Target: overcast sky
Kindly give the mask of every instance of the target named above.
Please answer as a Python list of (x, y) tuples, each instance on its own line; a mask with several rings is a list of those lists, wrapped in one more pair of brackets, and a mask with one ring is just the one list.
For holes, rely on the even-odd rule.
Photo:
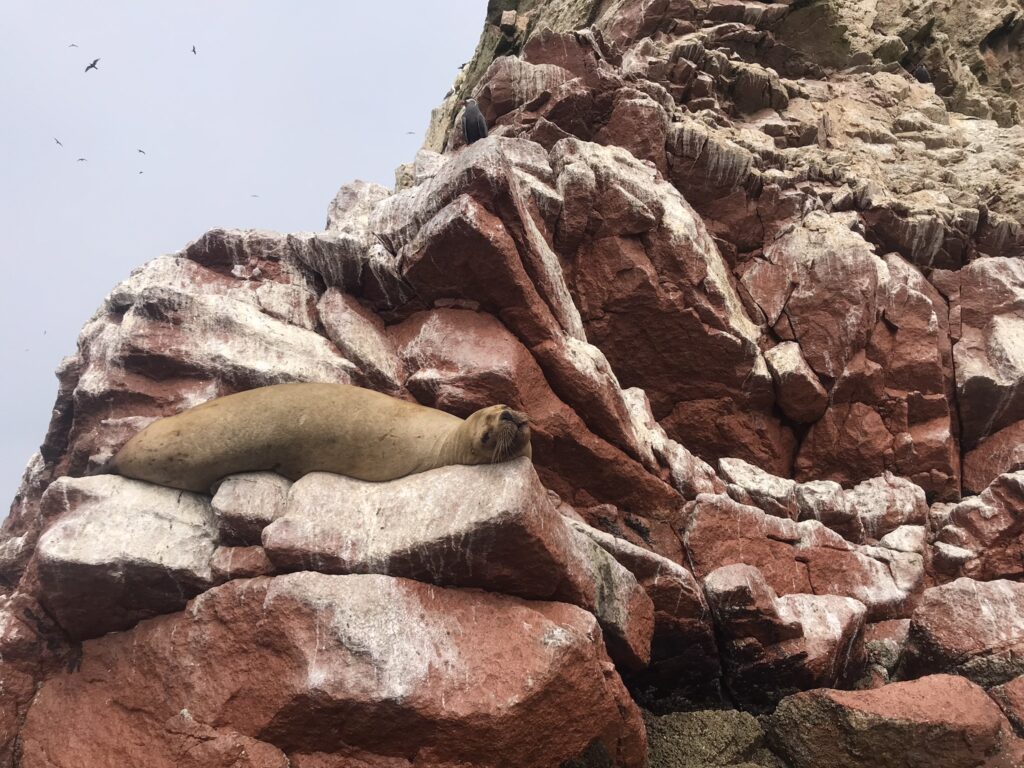
[[(54, 371), (62, 357), (74, 352), (78, 331), (113, 286), (146, 260), (176, 250), (213, 227), (263, 228), (284, 231), (322, 230), (328, 204), (341, 184), (359, 178), (393, 186), (395, 166), (412, 159), (423, 138), (432, 108), (441, 102), (460, 65), (471, 57), (485, 17), (486, 0), (390, 0), (386, 2), (225, 0), (181, 0), (177, 2), (0, 0), (0, 226), (3, 278), (0, 284), (0, 351), (4, 362), (0, 385), (0, 520), (6, 513), (25, 464), (43, 438), (56, 392)], [(96, 71), (83, 72), (94, 58), (100, 58)]]

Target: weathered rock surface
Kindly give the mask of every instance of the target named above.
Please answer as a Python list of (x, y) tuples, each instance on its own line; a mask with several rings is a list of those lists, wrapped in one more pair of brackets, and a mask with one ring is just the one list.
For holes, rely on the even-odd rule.
[(981, 580), (1006, 578), (1017, 579), (1024, 577), (1024, 470), (999, 476), (981, 495), (967, 498), (950, 511), (946, 524), (938, 532), (936, 546), (944, 545), (964, 551), (966, 555), (950, 569), (955, 573)]
[(1024, 734), (1024, 675), (1004, 684), (989, 690), (989, 694), (999, 705), (1016, 730), (1018, 734)]
[(583, 752), (596, 739), (619, 766), (641, 766), (645, 741), (639, 715), (603, 656), (597, 624), (589, 614), (572, 606), (450, 590), (377, 575), (335, 576), (304, 573), (231, 583), (197, 598), (187, 611), (140, 624), (134, 630), (85, 643), (79, 672), (52, 676), (39, 693), (22, 730), (22, 766), (137, 765), (160, 766), (205, 765), (203, 754), (186, 757), (199, 744), (209, 750), (255, 752), (244, 765), (284, 765), (276, 755), (313, 752), (331, 753), (349, 747), (427, 767), (454, 764), (554, 766)]
[(967, 768), (971, 766), (1012, 766), (1022, 752), (998, 706), (976, 685), (958, 676), (935, 675), (911, 682), (895, 683), (876, 690), (854, 692), (831, 690), (810, 691), (789, 696), (768, 719), (768, 736), (782, 755), (798, 768), (819, 767), (823, 754), (836, 768)]
[(986, 687), (1001, 684), (1024, 673), (1024, 584), (1004, 580), (980, 582), (967, 578), (960, 578), (953, 582), (926, 590), (912, 617), (906, 646), (901, 660), (899, 674), (905, 678), (943, 672), (962, 675)]
[(646, 670), (626, 676), (630, 687), (650, 705), (656, 705), (658, 701), (681, 694), (692, 699), (712, 698), (719, 693), (720, 668), (712, 618), (703, 590), (691, 573), (682, 566), (653, 552), (574, 520), (566, 519), (572, 529), (591, 539), (634, 575), (652, 601), (654, 612), (654, 627), (650, 645), (650, 663)]
[(725, 496), (701, 495), (690, 505), (683, 539), (696, 576), (703, 579), (720, 566), (742, 563), (758, 568), (772, 590), (779, 595), (799, 594), (834, 595), (854, 598), (866, 607), (869, 621), (909, 616), (916, 596), (923, 586), (924, 574), (923, 559), (920, 554), (895, 551), (882, 547), (852, 545), (814, 520), (798, 523), (766, 514), (755, 507), (739, 504)]
[(866, 610), (863, 604), (850, 598), (801, 594), (778, 597), (755, 567), (737, 564), (716, 569), (704, 581), (704, 589), (715, 616), (722, 647), (725, 684), (733, 700), (747, 708), (758, 710), (770, 707), (788, 693), (811, 688), (828, 687), (857, 678), (864, 664), (863, 628)]
[[(179, 251), (150, 261), (114, 289), (83, 329), (76, 352), (60, 364), (54, 416), (0, 532), (0, 692), (0, 765), (146, 764), (392, 768), (499, 764), (634, 765), (644, 761), (640, 725), (619, 681), (654, 711), (719, 705), (719, 681), (736, 690), (746, 674), (758, 707), (811, 684), (871, 687), (867, 716), (802, 721), (798, 736), (830, 765), (853, 765), (885, 746), (934, 741), (936, 765), (1024, 763), (980, 705), (958, 726), (955, 682), (900, 689), (889, 679), (952, 670), (990, 686), (1020, 675), (1017, 588), (1022, 573), (1019, 439), (1024, 417), (1024, 162), (1022, 20), (1013, 0), (948, 3), (858, 0), (761, 3), (727, 0), (516, 0), (490, 4), (478, 48), (433, 116), (424, 147), (397, 170), (395, 188), (354, 181), (337, 192), (322, 233), (213, 230)], [(498, 401), (528, 412), (533, 424), (535, 469), (523, 507), (501, 503), (516, 467), (501, 467), (483, 502), (458, 483), (411, 498), (396, 484), (357, 492), (342, 478), (303, 514), (283, 513), (284, 480), (229, 477), (212, 500), (99, 475), (121, 445), (154, 419), (232, 392), (288, 380), (352, 382), (462, 415)], [(305, 604), (295, 642), (260, 633), (261, 600), (248, 597), (300, 579), (294, 568), (379, 571), (465, 587), (450, 623), (439, 607), (432, 620), (490, 668), (467, 679), (482, 710), (401, 710), (379, 676), (359, 700), (311, 689), (302, 660), (319, 656), (328, 603)], [(487, 675), (521, 669), (507, 658), (539, 637), (556, 640), (529, 658), (554, 671), (560, 628), (577, 628), (557, 695), (513, 681), (499, 691)], [(735, 588), (750, 609), (746, 624), (718, 597), (713, 611), (701, 589), (746, 566), (760, 572)], [(519, 699), (502, 722), (508, 761), (481, 750), (494, 736), (477, 715), (505, 695)], [(491, 136), (464, 147), (457, 117), (465, 96), (478, 97)], [(396, 728), (396, 750), (317, 729), (311, 711), (365, 735), (373, 728)], [(142, 639), (180, 652), (133, 674), (124, 657)], [(558, 612), (518, 632), (460, 617), (504, 614)], [(252, 672), (268, 659), (299, 682), (279, 697)], [(163, 710), (162, 676), (204, 704)], [(758, 746), (713, 758), (698, 745), (684, 755), (773, 765)], [(386, 663), (417, 670), (433, 651), (405, 650)], [(206, 648), (221, 666), (209, 676), (187, 668)], [(435, 584), (407, 588), (433, 602), (451, 591)], [(859, 629), (865, 620), (869, 667), (860, 679)], [(374, 521), (400, 513), (404, 523), (374, 530)], [(459, 685), (434, 668), (430, 685)], [(137, 673), (138, 691), (114, 689)]]
[(964, 490), (975, 493), (981, 493), (1001, 474), (1014, 472), (1024, 468), (1024, 422), (1017, 422), (989, 436), (964, 456), (963, 477)]
[(269, 472), (254, 472), (226, 477), (219, 485), (213, 495), (211, 506), (216, 517), (220, 539), (224, 542), (253, 545), (260, 542), (263, 529), (283, 512), (291, 482), (279, 475)]
[(400, 576), (434, 584), (477, 588), (535, 599), (551, 599), (575, 603), (595, 613), (604, 628), (612, 655), (625, 666), (640, 668), (649, 662), (653, 617), (653, 604), (631, 573), (594, 542), (568, 527), (554, 507), (527, 458), (503, 464), (473, 467), (448, 466), (387, 483), (373, 483), (325, 473), (311, 473), (291, 486), (284, 514), (264, 529), (263, 546), (271, 560), (282, 570), (313, 570), (325, 573), (375, 573)]
[(87, 478), (62, 478), (49, 487), (42, 503), (49, 517), (60, 519), (42, 535), (36, 553), (41, 602), (70, 636), (79, 640), (127, 628), (141, 619), (181, 609), (189, 598), (213, 584), (210, 561), (215, 546), (216, 528), (206, 497), (114, 476), (98, 476)]

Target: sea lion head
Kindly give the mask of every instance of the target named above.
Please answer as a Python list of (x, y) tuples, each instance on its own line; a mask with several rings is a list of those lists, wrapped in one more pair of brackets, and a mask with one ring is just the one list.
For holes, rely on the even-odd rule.
[(528, 417), (523, 413), (500, 404), (480, 409), (472, 414), (466, 419), (461, 431), (469, 445), (462, 444), (467, 449), (474, 464), (496, 463), (523, 456), (532, 457), (530, 438), (531, 434)]

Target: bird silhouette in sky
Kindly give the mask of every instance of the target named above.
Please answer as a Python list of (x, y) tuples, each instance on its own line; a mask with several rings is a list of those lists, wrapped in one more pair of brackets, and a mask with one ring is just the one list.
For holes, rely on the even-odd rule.
[(85, 72), (87, 72), (91, 69), (96, 69), (98, 72), (98, 63), (100, 58), (95, 59), (86, 67)]
[(141, 175), (144, 173), (141, 169), (139, 172), (138, 170), (138, 174)]
[(76, 48), (80, 46), (76, 45), (78, 44), (72, 43), (67, 47), (72, 48)]
[(259, 195), (255, 194), (250, 195), (251, 198), (259, 198)]
[(193, 44), (191, 51), (192, 49), (192, 52), (195, 56), (197, 53), (196, 48)]
[(145, 155), (146, 153), (145, 151), (140, 148), (141, 149), (137, 149), (137, 152), (142, 154)]
[(78, 158), (76, 162), (86, 162), (87, 160), (87, 158), (81, 157), (79, 158)]
[(54, 141), (55, 141), (57, 145), (63, 147), (63, 145), (61, 141), (58, 138), (54, 137)]

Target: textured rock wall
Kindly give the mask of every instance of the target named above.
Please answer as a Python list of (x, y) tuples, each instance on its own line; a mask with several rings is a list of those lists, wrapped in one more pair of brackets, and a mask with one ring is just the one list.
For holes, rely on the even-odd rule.
[[(739, 0), (510, 0), (490, 3), (478, 50), (434, 114), (424, 149), (397, 170), (395, 189), (355, 181), (339, 190), (321, 233), (212, 230), (180, 251), (149, 261), (109, 293), (61, 366), (53, 419), (0, 535), (0, 766), (159, 765), (345, 767), (549, 766), (816, 765), (1014, 766), (1022, 764), (1024, 472), (1024, 167), (1022, 11), (1008, 0), (962, 4), (903, 0), (821, 0), (768, 3)], [(498, 401), (530, 414), (534, 459), (492, 467), (452, 467), (381, 485), (316, 473), (293, 484), (266, 471), (231, 477), (207, 494), (185, 494), (103, 473), (115, 451), (150, 421), (224, 394), (290, 380), (353, 383), (463, 415)], [(457, 124), (461, 97), (477, 97), (492, 135), (467, 147)]]

